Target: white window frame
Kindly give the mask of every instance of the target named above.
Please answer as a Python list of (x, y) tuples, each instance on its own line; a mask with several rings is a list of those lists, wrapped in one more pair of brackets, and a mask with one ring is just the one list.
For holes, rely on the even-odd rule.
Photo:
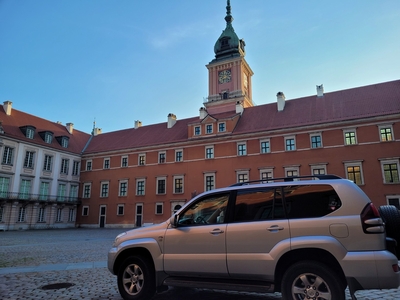
[(111, 162), (109, 157), (105, 158), (104, 157), (103, 164), (103, 169), (110, 169), (110, 166)]
[[(219, 122), (217, 126), (218, 126), (218, 132), (226, 132), (226, 122)], [(220, 126), (223, 125), (223, 130), (219, 130), (221, 129)]]
[[(346, 128), (348, 129), (343, 129), (343, 133), (344, 145), (346, 146), (357, 145), (358, 143), (357, 132), (356, 128)], [(346, 138), (347, 140), (346, 135), (348, 133), (354, 133), (354, 143), (347, 143)], [(352, 136), (351, 138), (353, 138)]]
[[(206, 134), (212, 134), (213, 132), (213, 126), (214, 128), (213, 124), (207, 124), (205, 125), (206, 129)], [(210, 130), (211, 128), (210, 132), (208, 132), (210, 127)]]
[(79, 176), (80, 168), (80, 161), (78, 161), (74, 160), (73, 162), (73, 166), (72, 175), (75, 176)]
[[(91, 183), (85, 183), (83, 184), (82, 193), (82, 198), (87, 199), (89, 199), (91, 196)], [(85, 193), (87, 189), (85, 188), (88, 187), (88, 190), (89, 192), (87, 197), (84, 196), (86, 196)]]
[[(205, 146), (205, 159), (213, 159), (214, 157), (214, 146), (212, 145), (208, 145), (210, 146)], [(211, 156), (209, 157), (208, 157), (208, 149), (211, 149), (211, 154), (210, 152)]]
[[(156, 202), (155, 205), (155, 215), (163, 215), (164, 213), (164, 203), (162, 202)], [(157, 211), (159, 206), (160, 208), (161, 206), (161, 212), (159, 212)]]
[[(237, 152), (237, 156), (247, 156), (247, 142), (241, 141), (242, 142), (237, 142), (237, 148), (236, 146)], [(243, 151), (243, 150), (238, 149), (242, 146), (244, 146), (244, 151), (245, 152), (241, 154), (240, 152)]]
[[(146, 165), (146, 154), (144, 153), (142, 153), (138, 155), (138, 166), (142, 166)], [(141, 158), (143, 158), (143, 162), (142, 164)]]
[[(176, 149), (175, 152), (175, 162), (182, 162), (183, 160), (183, 149)], [(180, 153), (181, 153), (180, 159), (178, 160), (177, 154)]]
[[(260, 154), (264, 154), (271, 153), (271, 143), (270, 139), (263, 139), (261, 140), (260, 141)], [(264, 143), (268, 143), (269, 147), (268, 145), (268, 149), (267, 152), (263, 152), (263, 149), (262, 144)]]
[[(145, 196), (146, 192), (145, 194), (146, 188), (146, 179), (144, 178), (138, 178), (136, 179), (135, 192), (136, 196)], [(143, 182), (143, 194), (139, 194), (139, 188), (138, 190), (139, 185), (139, 182)]]
[(85, 170), (87, 171), (91, 171), (93, 167), (93, 165), (92, 160), (87, 160), (86, 162), (86, 166)]
[[(249, 175), (249, 170), (236, 170), (236, 182), (239, 183), (248, 182), (250, 180)], [(238, 179), (242, 176), (240, 175), (244, 175), (248, 178), (246, 180), (242, 181), (241, 181)]]
[[(184, 192), (184, 176), (182, 175), (177, 175), (173, 177), (173, 193), (176, 194), (183, 194)], [(180, 191), (180, 192), (176, 190), (176, 180), (178, 180), (181, 179), (182, 181), (182, 191)]]
[[(394, 136), (393, 127), (391, 124), (383, 124), (378, 126), (378, 130), (379, 138), (381, 142), (390, 142), (395, 140)], [(381, 130), (383, 129), (390, 129), (391, 138), (390, 140), (386, 140), (382, 139), (382, 137)]]
[(22, 223), (26, 221), (26, 207), (22, 206), (20, 206), (18, 211), (18, 215), (17, 222)]
[[(323, 148), (322, 134), (318, 132), (319, 133), (312, 133), (308, 136), (310, 136), (310, 148), (313, 149), (318, 149)], [(313, 147), (313, 138), (315, 137), (319, 137), (320, 139), (320, 146), (316, 147)]]
[[(284, 167), (284, 175), (285, 173), (284, 177), (300, 176), (300, 170), (299, 166), (288, 166)], [(294, 173), (298, 173), (296, 175), (292, 174)], [(292, 173), (290, 176), (289, 173)], [(293, 180), (297, 180), (299, 179), (295, 179)]]
[(355, 183), (358, 185), (364, 185), (364, 179), (363, 172), (362, 161), (356, 161), (352, 162), (344, 162), (344, 164), (346, 179), (347, 179), (351, 180), (348, 175), (348, 167), (359, 167), (360, 169), (360, 173), (361, 183)]
[(68, 218), (68, 222), (75, 222), (76, 218), (75, 217), (75, 210), (74, 208), (70, 208), (69, 211)]
[[(259, 176), (260, 180), (264, 180), (261, 182), (265, 183), (269, 182), (273, 182), (274, 175), (273, 168), (262, 168), (260, 169), (259, 170)], [(263, 178), (263, 174), (265, 174), (266, 173), (271, 175), (271, 177), (268, 177), (272, 179)]]
[(398, 175), (400, 175), (400, 166), (399, 159), (390, 159), (386, 160), (380, 160), (382, 175), (384, 185), (385, 184), (399, 184), (400, 182), (386, 182), (385, 172), (384, 169), (384, 165), (392, 164), (396, 164), (397, 168)]
[[(120, 197), (124, 197), (128, 196), (128, 180), (126, 179), (122, 180), (119, 181), (118, 192), (118, 196)], [(122, 184), (125, 184), (125, 191), (123, 194), (121, 190)]]
[[(312, 164), (311, 166), (310, 164), (311, 175), (326, 175), (327, 173), (327, 171), (326, 164)], [(324, 170), (324, 174), (315, 174), (316, 169), (317, 170)]]
[[(110, 185), (109, 181), (102, 181), (100, 184), (100, 198), (105, 198), (109, 197), (110, 191)], [(107, 185), (107, 190), (106, 195), (103, 195), (103, 185)]]
[(43, 171), (50, 172), (52, 171), (53, 157), (52, 155), (46, 154), (44, 156)]
[[(124, 168), (128, 167), (128, 156), (126, 155), (124, 156), (122, 156), (121, 159), (121, 167)], [(123, 164), (126, 162), (126, 165)]]
[[(117, 207), (117, 215), (119, 216), (123, 216), (125, 212), (124, 204), (118, 204)], [(118, 212), (120, 211), (120, 208), (122, 208), (122, 213)]]
[[(284, 137), (284, 147), (285, 151), (289, 152), (291, 151), (295, 151), (297, 150), (296, 141), (296, 136), (288, 136)], [(289, 140), (293, 140), (293, 145), (294, 149), (288, 149), (287, 146), (288, 148), (287, 141)]]
[(69, 199), (73, 201), (76, 201), (78, 197), (78, 193), (79, 187), (77, 184), (71, 184), (70, 187), (69, 195)]
[(65, 158), (63, 158), (62, 157), (61, 162), (60, 174), (68, 175), (69, 167), (69, 159)]
[(13, 161), (15, 148), (10, 146), (5, 145), (4, 148), (2, 160), (2, 164), (7, 165), (13, 165)]
[[(212, 190), (216, 188), (216, 176), (215, 172), (208, 172), (204, 173), (204, 191), (207, 191)], [(208, 188), (207, 181), (207, 177), (212, 177), (213, 186), (210, 188)]]
[[(201, 126), (194, 126), (194, 128), (193, 135), (196, 136), (200, 136), (201, 134)], [(198, 128), (198, 133), (196, 133), (196, 129)]]
[[(161, 164), (165, 164), (167, 162), (166, 151), (159, 151), (158, 154), (158, 163)], [(162, 155), (163, 157), (163, 162), (162, 159)]]
[(39, 207), (38, 208), (38, 217), (37, 221), (38, 223), (42, 223), (46, 222), (46, 211), (45, 207), (41, 206)]
[[(156, 194), (159, 195), (163, 195), (167, 194), (167, 177), (165, 176), (161, 176), (163, 177), (157, 177), (156, 180)], [(163, 193), (159, 193), (159, 181), (160, 181), (163, 180), (165, 181), (164, 190), (164, 192)]]
[(29, 150), (28, 149), (25, 153), (24, 164), (24, 168), (26, 168), (33, 169), (34, 167), (35, 155), (35, 151)]
[[(89, 216), (89, 206), (83, 206), (82, 209), (82, 216)], [(85, 215), (85, 211), (86, 209), (86, 213)]]

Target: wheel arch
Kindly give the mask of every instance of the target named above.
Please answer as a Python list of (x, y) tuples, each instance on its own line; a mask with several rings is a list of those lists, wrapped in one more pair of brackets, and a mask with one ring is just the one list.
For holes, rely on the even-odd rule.
[(142, 257), (152, 264), (151, 265), (151, 266), (155, 272), (155, 266), (153, 258), (150, 252), (147, 248), (143, 247), (136, 247), (132, 248), (128, 248), (124, 250), (120, 253), (119, 254), (114, 263), (113, 268), (114, 274), (117, 274), (120, 267), (125, 260), (129, 257), (134, 256), (138, 256)]
[(328, 267), (335, 271), (338, 275), (344, 287), (346, 287), (347, 283), (345, 275), (339, 263), (333, 255), (327, 251), (323, 249), (317, 248), (304, 248), (292, 250), (286, 253), (280, 258), (276, 266), (275, 271), (274, 281), (275, 285), (275, 291), (280, 293), (281, 289), (281, 285), (283, 276), (288, 267), (299, 261), (315, 261), (324, 264)]

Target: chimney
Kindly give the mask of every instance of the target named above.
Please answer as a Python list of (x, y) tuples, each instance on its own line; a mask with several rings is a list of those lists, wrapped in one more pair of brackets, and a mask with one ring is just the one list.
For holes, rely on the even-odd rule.
[(67, 131), (71, 134), (73, 134), (73, 128), (74, 124), (72, 123), (67, 123), (66, 126)]
[(283, 92), (278, 92), (277, 95), (277, 103), (278, 111), (283, 111), (285, 106), (285, 96)]
[(140, 127), (142, 127), (142, 122), (138, 120), (136, 120), (135, 123), (134, 128), (137, 129)]
[(11, 115), (12, 107), (12, 102), (10, 101), (5, 101), (3, 104), (3, 108), (6, 114), (7, 115)]
[(324, 95), (324, 91), (323, 84), (319, 85), (316, 86), (317, 92), (317, 97), (323, 97)]
[(201, 107), (199, 110), (200, 118), (201, 120), (205, 118), (207, 115), (207, 111), (205, 107)]
[(169, 113), (168, 116), (167, 128), (172, 128), (175, 124), (177, 121), (176, 115), (175, 115), (171, 113)]
[(102, 129), (100, 128), (93, 128), (93, 134), (92, 132), (93, 136), (95, 136), (100, 135), (102, 133)]
[(236, 113), (238, 113), (242, 114), (244, 110), (243, 103), (241, 101), (237, 101), (236, 104)]

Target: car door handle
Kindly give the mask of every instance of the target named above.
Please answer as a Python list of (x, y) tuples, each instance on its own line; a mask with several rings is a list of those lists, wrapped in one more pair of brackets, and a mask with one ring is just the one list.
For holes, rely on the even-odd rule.
[(275, 232), (279, 231), (284, 230), (284, 227), (282, 227), (278, 225), (273, 225), (270, 227), (266, 229), (271, 232)]
[(211, 232), (210, 230), (210, 234), (215, 235), (219, 234), (224, 233), (224, 231), (218, 228), (215, 229), (214, 228)]

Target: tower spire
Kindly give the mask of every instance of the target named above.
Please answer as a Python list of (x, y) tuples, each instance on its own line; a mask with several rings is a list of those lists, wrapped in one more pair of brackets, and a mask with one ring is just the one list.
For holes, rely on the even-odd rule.
[(225, 18), (225, 19), (227, 23), (227, 25), (232, 23), (233, 19), (232, 15), (231, 14), (231, 9), (230, 0), (227, 0), (227, 7), (226, 5), (227, 14)]

